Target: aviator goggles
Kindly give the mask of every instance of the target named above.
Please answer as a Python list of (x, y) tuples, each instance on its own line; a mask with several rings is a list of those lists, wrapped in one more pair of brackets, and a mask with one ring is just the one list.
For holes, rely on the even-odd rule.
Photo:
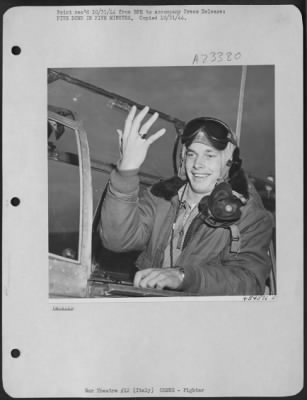
[(229, 142), (236, 146), (237, 146), (237, 142), (234, 134), (230, 128), (225, 123), (218, 119), (210, 117), (200, 117), (189, 121), (185, 126), (181, 138), (182, 144), (189, 146), (196, 138), (199, 133), (204, 133), (212, 146), (218, 150), (224, 150)]

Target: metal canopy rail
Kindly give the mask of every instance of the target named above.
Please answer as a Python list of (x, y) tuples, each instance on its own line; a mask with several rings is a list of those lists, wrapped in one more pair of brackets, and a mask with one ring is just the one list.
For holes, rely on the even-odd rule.
[[(102, 88), (83, 81), (75, 78), (67, 74), (52, 69), (48, 69), (48, 83), (51, 83), (58, 79), (60, 79), (72, 84), (78, 85), (79, 86), (90, 91), (108, 98), (114, 101), (113, 106), (121, 109), (128, 112), (133, 105), (139, 109), (144, 109), (145, 105), (136, 102), (132, 100), (112, 92), (106, 90)], [(176, 128), (181, 129), (185, 126), (185, 122), (177, 118), (153, 108), (150, 107), (149, 114), (159, 113), (159, 117), (169, 122), (174, 124)]]

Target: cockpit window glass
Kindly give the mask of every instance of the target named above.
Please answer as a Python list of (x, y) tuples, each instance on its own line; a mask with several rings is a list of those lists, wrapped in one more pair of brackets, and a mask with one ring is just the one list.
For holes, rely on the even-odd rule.
[(76, 133), (73, 129), (67, 127), (49, 118), (48, 123), (48, 216), (49, 238), (49, 253), (76, 261), (79, 260), (80, 199), (80, 177), (79, 156)]

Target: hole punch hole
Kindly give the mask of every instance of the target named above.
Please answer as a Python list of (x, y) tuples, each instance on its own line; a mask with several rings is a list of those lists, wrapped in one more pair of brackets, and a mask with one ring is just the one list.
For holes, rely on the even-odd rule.
[(19, 357), (21, 353), (19, 349), (13, 349), (12, 348), (11, 353), (12, 358), (17, 358)]
[(19, 55), (21, 52), (21, 48), (18, 46), (13, 46), (11, 50), (12, 54), (15, 55)]
[(20, 199), (17, 197), (13, 197), (11, 200), (11, 204), (16, 207), (17, 206), (20, 204)]

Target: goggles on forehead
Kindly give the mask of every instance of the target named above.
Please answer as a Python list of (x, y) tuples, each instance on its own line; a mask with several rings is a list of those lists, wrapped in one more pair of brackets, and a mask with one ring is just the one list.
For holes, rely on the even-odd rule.
[(218, 119), (210, 117), (199, 117), (188, 122), (185, 126), (181, 138), (182, 144), (189, 146), (196, 138), (200, 133), (204, 133), (212, 146), (219, 150), (224, 150), (229, 142), (236, 146), (237, 146), (237, 142), (234, 134), (230, 128), (225, 123)]

